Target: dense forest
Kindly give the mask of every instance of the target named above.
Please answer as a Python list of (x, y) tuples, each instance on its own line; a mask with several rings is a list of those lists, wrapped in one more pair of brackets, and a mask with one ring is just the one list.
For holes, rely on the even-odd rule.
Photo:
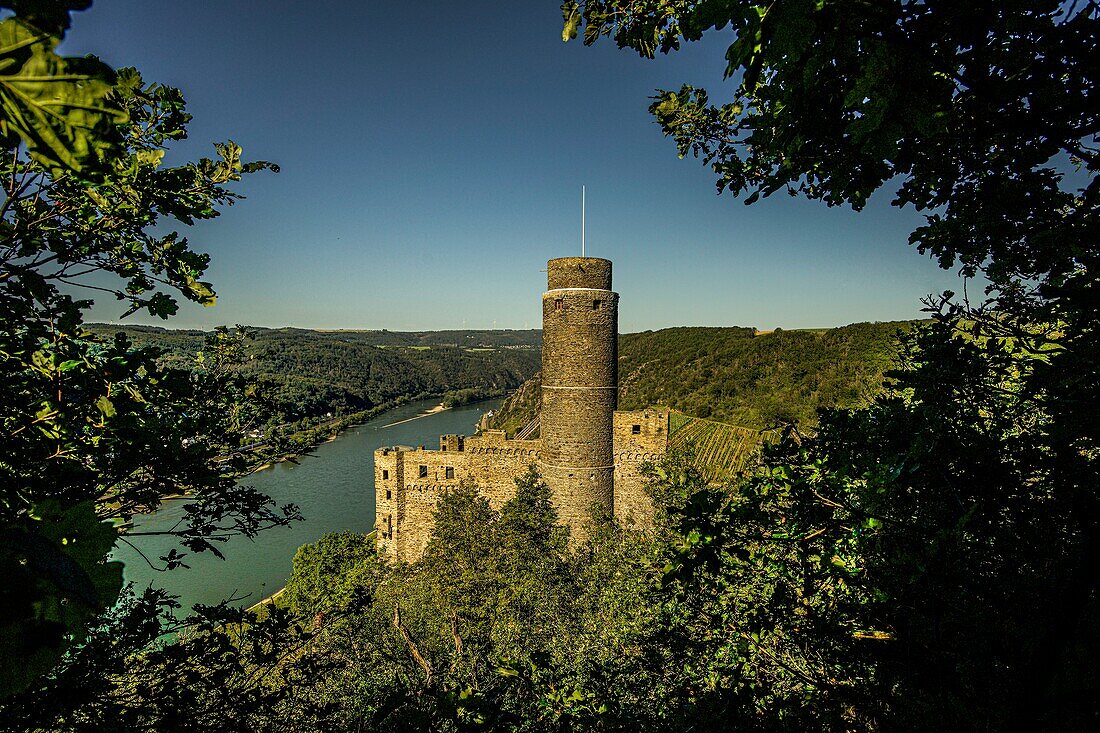
[[(249, 326), (248, 330), (258, 339), (292, 338), (297, 335), (320, 343), (324, 342), (381, 347), (459, 347), (467, 349), (541, 347), (541, 329), (521, 330), (502, 329), (496, 330), (455, 330), (408, 332), (381, 330), (351, 330), (345, 329), (323, 330), (295, 328), (268, 328)], [(202, 343), (205, 331), (194, 329), (177, 329), (144, 325), (90, 323), (83, 326), (89, 331), (102, 334), (123, 330), (138, 344), (152, 343), (169, 350), (188, 350)]]
[[(264, 425), (255, 429), (266, 437), (273, 430), (298, 437), (298, 448), (331, 434), (332, 429), (371, 412), (409, 399), (438, 396), (450, 405), (502, 395), (520, 385), (537, 370), (539, 361), (539, 331), (452, 331), (413, 333), (378, 331), (324, 331), (251, 328), (244, 340), (244, 357), (237, 369), (272, 403)], [(208, 334), (202, 331), (133, 326), (120, 330), (136, 348), (153, 347), (165, 365), (188, 368), (202, 351)], [(104, 324), (91, 324), (87, 331), (100, 337), (113, 337), (121, 327)]]
[[(912, 322), (859, 323), (832, 329), (759, 332), (746, 328), (684, 327), (621, 335), (619, 339), (619, 408), (629, 410), (660, 404), (691, 415), (755, 429), (769, 428), (789, 420), (812, 425), (819, 409), (865, 405), (881, 386), (884, 373), (895, 364), (898, 335), (911, 329)], [(538, 377), (513, 394), (492, 419), (491, 426), (513, 433), (535, 417), (539, 402)]]
[[(369, 330), (336, 329), (330, 330), (318, 330), (287, 327), (278, 329), (249, 327), (256, 335), (274, 337), (300, 335), (320, 342), (325, 341), (380, 347), (416, 347), (447, 346), (469, 348), (523, 347), (537, 347), (541, 345), (541, 331), (536, 329), (522, 330), (501, 329), (497, 330), (454, 330), (411, 332), (391, 331), (385, 329)], [(90, 330), (101, 333), (124, 330), (136, 339), (145, 338), (155, 341), (166, 347), (178, 343), (201, 343), (203, 331), (192, 329), (171, 329), (157, 326), (93, 323), (85, 325)]]

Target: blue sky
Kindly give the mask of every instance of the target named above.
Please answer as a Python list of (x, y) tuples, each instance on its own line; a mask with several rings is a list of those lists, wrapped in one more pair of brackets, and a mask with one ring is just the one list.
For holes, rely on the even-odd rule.
[[(135, 65), (147, 79), (181, 87), (194, 117), (189, 140), (173, 149), (177, 159), (211, 154), (210, 142), (233, 138), (250, 158), (277, 161), (283, 172), (251, 176), (240, 188), (248, 199), (186, 232), (193, 244), (213, 257), (208, 276), (220, 295), (216, 308), (187, 305), (167, 325), (192, 328), (221, 324), (405, 330), (538, 327), (546, 259), (580, 253), (580, 185), (588, 187), (588, 254), (613, 259), (623, 333), (685, 324), (797, 328), (918, 317), (921, 297), (962, 283), (905, 244), (920, 215), (890, 208), (883, 193), (859, 214), (781, 195), (750, 207), (715, 191), (712, 174), (693, 159), (681, 160), (645, 110), (655, 89), (696, 83), (718, 100), (731, 85), (720, 78), (729, 37), (718, 33), (671, 56), (646, 61), (607, 42), (588, 48), (577, 42), (561, 43), (558, 0), (458, 3), (102, 0), (77, 16), (62, 51), (71, 54), (95, 53), (115, 67)], [(122, 309), (113, 300), (96, 305), (90, 320), (116, 321)]]

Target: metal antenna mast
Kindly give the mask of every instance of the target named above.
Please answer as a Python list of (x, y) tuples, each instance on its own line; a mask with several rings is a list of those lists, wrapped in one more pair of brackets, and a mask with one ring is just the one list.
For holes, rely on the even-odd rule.
[(582, 184), (582, 257), (585, 257), (585, 210), (586, 206), (585, 195), (585, 186)]

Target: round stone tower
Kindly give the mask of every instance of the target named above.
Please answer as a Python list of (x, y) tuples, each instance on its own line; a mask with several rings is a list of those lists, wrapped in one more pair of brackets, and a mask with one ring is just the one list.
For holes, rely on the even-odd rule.
[(542, 295), (543, 325), (541, 432), (542, 444), (540, 470), (553, 495), (560, 521), (572, 528), (574, 538), (584, 539), (594, 505), (601, 504), (608, 513), (613, 509), (613, 416), (617, 401), (617, 316), (618, 294), (611, 290), (612, 262), (598, 258), (570, 257), (548, 261), (548, 291)]

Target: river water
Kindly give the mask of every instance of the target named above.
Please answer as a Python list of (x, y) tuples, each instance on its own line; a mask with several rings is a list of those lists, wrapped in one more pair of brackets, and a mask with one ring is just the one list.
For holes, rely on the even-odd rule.
[[(375, 517), (374, 473), (373, 452), (379, 447), (395, 445), (438, 447), (438, 435), (451, 433), (471, 434), (483, 412), (499, 407), (500, 399), (448, 410), (410, 420), (438, 403), (430, 400), (415, 402), (390, 410), (371, 421), (344, 431), (337, 439), (322, 445), (296, 465), (287, 461), (241, 479), (276, 500), (277, 505), (298, 504), (306, 521), (263, 531), (253, 540), (238, 536), (218, 546), (227, 559), (221, 560), (209, 552), (188, 554), (184, 561), (191, 567), (164, 572), (153, 570), (140, 554), (124, 544), (118, 544), (113, 558), (125, 562), (124, 577), (140, 591), (151, 583), (178, 595), (185, 611), (193, 604), (214, 604), (232, 597), (237, 605), (251, 605), (281, 588), (291, 573), (293, 556), (299, 545), (314, 542), (324, 533), (347, 530), (365, 533), (372, 530)], [(182, 501), (169, 501), (154, 514), (135, 517), (134, 531), (157, 531), (171, 528), (183, 516)], [(133, 537), (134, 543), (153, 561), (177, 545), (165, 537)]]

